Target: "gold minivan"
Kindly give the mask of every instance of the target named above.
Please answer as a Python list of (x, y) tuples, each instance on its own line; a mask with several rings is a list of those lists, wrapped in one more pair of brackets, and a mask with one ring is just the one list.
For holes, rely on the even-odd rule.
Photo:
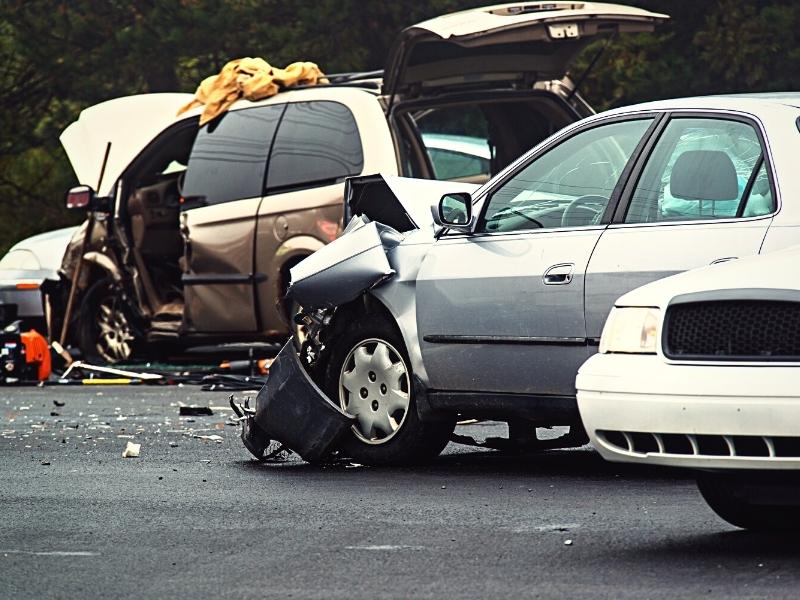
[[(81, 185), (68, 195), (68, 205), (87, 207), (91, 216), (72, 240), (61, 268), (66, 295), (79, 260), (83, 260), (68, 331), (87, 359), (119, 362), (157, 344), (186, 346), (212, 342), (278, 341), (289, 335), (292, 309), (284, 300), (291, 267), (339, 235), (343, 226), (343, 190), (346, 177), (375, 173), (482, 183), (524, 152), (559, 129), (592, 113), (567, 74), (572, 59), (597, 36), (649, 31), (669, 17), (636, 8), (612, 4), (523, 2), (468, 10), (432, 19), (404, 30), (393, 47), (384, 72), (332, 75), (329, 85), (287, 90), (261, 102), (239, 101), (214, 121), (198, 128), (200, 109), (175, 116), (192, 97), (187, 94), (150, 94), (114, 99), (86, 109), (60, 136)], [(54, 322), (64, 319), (63, 302), (52, 308)]]

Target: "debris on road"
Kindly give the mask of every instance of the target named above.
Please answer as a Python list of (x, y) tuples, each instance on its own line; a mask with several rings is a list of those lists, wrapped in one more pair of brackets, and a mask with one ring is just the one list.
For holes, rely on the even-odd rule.
[(198, 406), (194, 405), (190, 406), (184, 405), (179, 405), (179, 416), (211, 416), (214, 414), (212, 408), (205, 406)]
[(571, 546), (573, 544), (573, 540), (569, 539), (568, 539), (564, 541), (564, 545), (569, 546)]
[(258, 460), (264, 460), (266, 451), (273, 439), (296, 453), (309, 462), (322, 462), (329, 457), (341, 435), (352, 426), (354, 419), (329, 400), (308, 375), (295, 351), (293, 342), (289, 341), (281, 350), (272, 364), (266, 383), (257, 395), (255, 410), (249, 408), (249, 400), (242, 406), (237, 405), (231, 395), (230, 403), (242, 423), (241, 438), (246, 447)]
[(267, 378), (260, 376), (251, 376), (228, 374), (212, 374), (203, 377), (201, 390), (206, 391), (258, 391), (266, 384)]
[(60, 401), (55, 399), (54, 398), (53, 403), (56, 407), (61, 407), (65, 406), (66, 403), (64, 401)]
[(131, 443), (133, 442), (127, 442), (126, 446), (122, 454), (122, 458), (137, 458), (140, 456), (140, 452), (141, 444)]
[(199, 439), (207, 441), (212, 441), (217, 443), (221, 443), (225, 440), (222, 436), (214, 434), (210, 435), (201, 435), (193, 434), (192, 437), (196, 439)]

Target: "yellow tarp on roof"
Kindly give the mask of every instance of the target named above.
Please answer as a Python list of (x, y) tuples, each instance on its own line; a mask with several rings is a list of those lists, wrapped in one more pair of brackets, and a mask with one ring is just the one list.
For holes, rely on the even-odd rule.
[(253, 101), (276, 95), (282, 88), (300, 85), (315, 85), (328, 82), (323, 73), (314, 62), (295, 62), (283, 69), (273, 67), (263, 59), (246, 57), (228, 62), (219, 74), (209, 77), (202, 81), (195, 93), (195, 98), (188, 104), (179, 110), (178, 115), (198, 106), (205, 106), (200, 119), (201, 126), (223, 113), (236, 101), (243, 98)]

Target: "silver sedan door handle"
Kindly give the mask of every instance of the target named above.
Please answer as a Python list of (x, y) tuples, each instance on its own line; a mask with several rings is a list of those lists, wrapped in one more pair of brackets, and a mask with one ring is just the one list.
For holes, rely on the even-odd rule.
[(552, 266), (545, 271), (542, 280), (545, 285), (562, 285), (569, 284), (572, 280), (574, 265), (573, 263), (560, 263)]

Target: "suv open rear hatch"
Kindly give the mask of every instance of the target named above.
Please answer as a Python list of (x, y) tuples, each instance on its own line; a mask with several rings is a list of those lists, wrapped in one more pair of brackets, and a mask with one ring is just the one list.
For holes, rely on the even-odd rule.
[(401, 95), (406, 99), (418, 97), (438, 88), (465, 85), (472, 87), (530, 87), (537, 81), (547, 81), (564, 78), (571, 62), (586, 45), (601, 36), (622, 33), (649, 32), (670, 17), (638, 8), (616, 4), (581, 2), (520, 2), (472, 9), (437, 17), (402, 30), (390, 53), (384, 75), (383, 93), (392, 96)]

